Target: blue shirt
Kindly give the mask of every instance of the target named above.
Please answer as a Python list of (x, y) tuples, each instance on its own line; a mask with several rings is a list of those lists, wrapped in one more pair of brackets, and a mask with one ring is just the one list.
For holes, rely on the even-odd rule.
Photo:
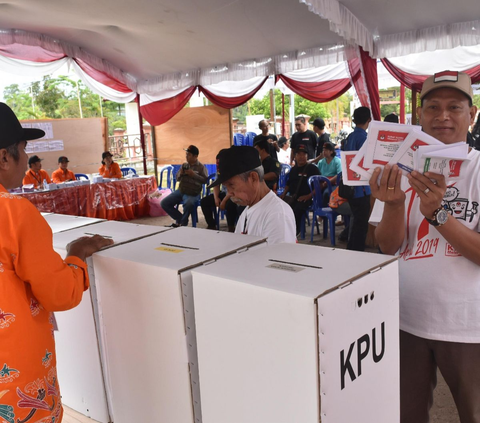
[[(358, 151), (363, 145), (366, 140), (367, 136), (367, 132), (363, 129), (357, 126), (354, 130), (349, 136), (345, 145), (345, 151)], [(354, 198), (362, 197), (371, 194), (370, 185), (365, 185), (363, 186), (355, 186)]]
[(319, 161), (318, 166), (321, 175), (328, 177), (336, 176), (336, 175), (342, 171), (341, 168), (341, 162), (339, 158), (335, 156), (331, 159), (333, 160), (328, 164), (325, 158)]

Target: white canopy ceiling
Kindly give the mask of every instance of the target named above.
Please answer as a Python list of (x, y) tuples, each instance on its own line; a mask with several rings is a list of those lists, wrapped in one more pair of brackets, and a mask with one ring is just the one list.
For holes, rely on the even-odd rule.
[[(125, 76), (124, 81), (139, 92), (149, 92), (142, 86), (178, 79), (178, 73), (185, 75), (193, 70), (208, 75), (250, 67), (277, 66), (277, 62), (283, 60), (290, 64), (281, 70), (291, 70), (334, 63), (343, 59), (342, 47), (333, 47), (349, 41), (362, 46), (374, 56), (383, 57), (388, 53), (389, 57), (442, 48), (480, 44), (480, 11), (476, 0), (462, 0), (458, 2), (440, 2), (436, 0), (394, 0), (254, 0), (101, 0), (41, 0), (8, 0), (0, 5), (0, 44), (2, 35), (16, 34), (11, 30), (17, 30), (46, 35), (48, 41), (58, 40), (99, 58), (111, 68), (116, 68)], [(207, 81), (212, 83), (227, 79), (242, 79), (242, 73), (235, 76), (225, 74)]]

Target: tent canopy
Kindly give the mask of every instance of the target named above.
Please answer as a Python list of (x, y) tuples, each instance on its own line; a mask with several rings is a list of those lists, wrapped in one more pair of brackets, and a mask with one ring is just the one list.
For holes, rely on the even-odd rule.
[[(49, 50), (52, 43), (66, 44), (68, 48), (62, 50), (71, 51), (101, 72), (112, 74), (112, 69), (119, 70), (115, 77), (134, 91), (151, 93), (163, 82), (171, 86), (194, 70), (205, 76), (213, 76), (205, 83), (215, 83), (224, 80), (241, 80), (271, 72), (286, 71), (335, 63), (344, 60), (341, 46), (347, 42), (361, 46), (373, 57), (391, 57), (455, 46), (480, 44), (480, 14), (476, 0), (462, 0), (462, 5), (452, 2), (405, 0), (401, 2), (380, 0), (274, 0), (172, 0), (152, 1), (84, 0), (81, 4), (71, 0), (22, 0), (0, 4), (0, 46), (12, 43), (43, 45)], [(322, 60), (304, 59), (321, 56)]]

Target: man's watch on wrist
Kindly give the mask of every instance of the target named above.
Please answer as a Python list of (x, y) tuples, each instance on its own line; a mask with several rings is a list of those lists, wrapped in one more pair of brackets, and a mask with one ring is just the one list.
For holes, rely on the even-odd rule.
[(428, 219), (430, 218), (425, 217), (428, 223), (434, 226), (441, 226), (445, 224), (447, 222), (449, 214), (444, 208), (441, 207), (436, 210), (435, 211), (433, 215), (433, 219)]

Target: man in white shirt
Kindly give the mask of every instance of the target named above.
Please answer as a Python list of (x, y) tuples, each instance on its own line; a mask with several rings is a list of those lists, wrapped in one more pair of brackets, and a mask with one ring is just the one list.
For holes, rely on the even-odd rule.
[(272, 244), (285, 242), (290, 243), (296, 243), (295, 220), (294, 215), (290, 206), (279, 198), (268, 188), (263, 179), (263, 169), (258, 151), (254, 147), (242, 146), (233, 146), (228, 149), (221, 150), (217, 157), (217, 179), (209, 186), (212, 187), (221, 184), (227, 189), (232, 201), (238, 205), (246, 207), (238, 220), (235, 232), (267, 238), (267, 243)]
[[(399, 254), (400, 282), (400, 351), (401, 423), (428, 423), (438, 366), (452, 393), (462, 422), (480, 422), (480, 224), (478, 209), (480, 202), (480, 151), (471, 150), (468, 154), (469, 163), (464, 178), (451, 183), (441, 175), (430, 172), (422, 174), (415, 171), (408, 175), (408, 183), (402, 180), (402, 171), (396, 166), (387, 166), (378, 185), (377, 180), (381, 169), (376, 169), (370, 181), (372, 194), (377, 200), (371, 218), (371, 222), (378, 222), (376, 237), (382, 252), (388, 254)], [(447, 144), (466, 141), (468, 129), (473, 122), (477, 109), (472, 103), (473, 95), (470, 77), (465, 73), (445, 71), (429, 77), (425, 82), (420, 95), (421, 107), (417, 112), (424, 132)]]

